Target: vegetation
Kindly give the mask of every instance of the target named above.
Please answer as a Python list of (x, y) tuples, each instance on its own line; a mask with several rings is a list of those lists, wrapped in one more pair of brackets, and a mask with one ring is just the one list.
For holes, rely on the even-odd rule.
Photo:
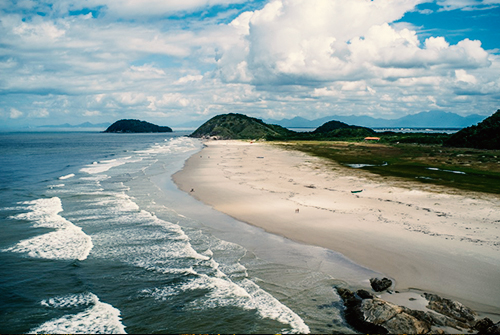
[(206, 138), (215, 137), (219, 139), (256, 139), (279, 138), (286, 138), (294, 133), (294, 132), (277, 125), (270, 125), (265, 123), (259, 119), (253, 118), (240, 114), (231, 113), (215, 116), (201, 126), (189, 136), (199, 138)]
[[(333, 120), (328, 122), (327, 122), (322, 125), (313, 131), (312, 133), (317, 134), (330, 134), (334, 133), (335, 134), (339, 131), (348, 129), (356, 133), (359, 131), (363, 132), (367, 135), (372, 135), (376, 132), (369, 128), (356, 126), (352, 126), (342, 122)], [(339, 137), (338, 135), (333, 137)]]
[(109, 133), (151, 133), (172, 132), (172, 129), (169, 127), (164, 127), (160, 126), (144, 121), (137, 120), (131, 119), (124, 119), (117, 121), (107, 128), (104, 132)]
[[(500, 151), (493, 151), (444, 147), (440, 145), (392, 144), (348, 142), (342, 141), (287, 141), (279, 144), (290, 149), (303, 151), (313, 155), (326, 158), (346, 166), (356, 166), (360, 169), (386, 177), (397, 177), (429, 184), (434, 184), (452, 187), (460, 189), (500, 194)], [(359, 169), (352, 169), (354, 173)]]
[(385, 132), (381, 132), (377, 133), (377, 136), (380, 137), (380, 143), (391, 144), (398, 144), (402, 143), (411, 144), (437, 145), (441, 145), (447, 141), (451, 135), (444, 133), (399, 133), (389, 131)]
[(446, 146), (457, 147), (464, 147), (482, 149), (500, 149), (500, 110), (496, 110), (498, 111), (477, 125), (465, 128), (456, 133), (448, 139), (445, 143)]
[(191, 137), (204, 138), (215, 137), (221, 139), (260, 139), (285, 141), (288, 140), (317, 140), (340, 139), (361, 140), (367, 136), (372, 136), (376, 133), (368, 128), (348, 125), (344, 123), (336, 121), (330, 121), (317, 129), (313, 132), (298, 132), (292, 131), (280, 126), (267, 124), (259, 119), (249, 117), (245, 115), (232, 113), (215, 116), (200, 127), (190, 135)]

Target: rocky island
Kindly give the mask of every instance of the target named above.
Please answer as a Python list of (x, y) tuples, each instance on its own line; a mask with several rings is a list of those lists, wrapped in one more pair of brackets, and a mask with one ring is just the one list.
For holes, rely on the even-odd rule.
[(172, 132), (172, 128), (164, 126), (160, 126), (144, 121), (137, 120), (131, 119), (123, 119), (118, 121), (117, 121), (107, 128), (104, 132), (107, 133), (155, 133)]

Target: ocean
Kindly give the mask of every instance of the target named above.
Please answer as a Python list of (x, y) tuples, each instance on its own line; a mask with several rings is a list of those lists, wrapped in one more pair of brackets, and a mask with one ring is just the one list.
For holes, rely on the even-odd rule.
[(109, 134), (94, 132), (34, 132), (30, 133), (0, 133), (0, 329), (1, 333), (328, 333), (354, 333), (342, 317), (343, 306), (335, 290), (336, 286), (368, 286), (368, 279), (377, 274), (350, 262), (338, 253), (321, 248), (299, 244), (238, 221), (216, 211), (177, 189), (171, 179), (172, 174), (181, 169), (186, 159), (202, 149), (203, 143), (180, 132), (164, 134)]

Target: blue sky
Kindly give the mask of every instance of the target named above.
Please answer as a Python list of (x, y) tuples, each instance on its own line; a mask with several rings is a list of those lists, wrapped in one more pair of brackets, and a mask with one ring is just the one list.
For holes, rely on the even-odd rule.
[(137, 118), (165, 125), (175, 125), (194, 120), (205, 120), (217, 114), (236, 112), (260, 118), (290, 118), (297, 116), (311, 119), (332, 115), (369, 115), (374, 117), (391, 118), (432, 110), (488, 116), (500, 108), (500, 0), (256, 0), (252, 1), (236, 0), (5, 0), (0, 3), (0, 128), (9, 128), (68, 123), (111, 122), (123, 118)]

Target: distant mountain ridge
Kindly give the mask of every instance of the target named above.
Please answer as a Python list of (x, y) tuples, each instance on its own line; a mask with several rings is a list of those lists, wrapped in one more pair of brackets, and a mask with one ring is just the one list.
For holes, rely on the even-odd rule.
[(315, 128), (320, 126), (326, 122), (333, 120), (365, 127), (378, 128), (394, 128), (401, 127), (424, 128), (464, 128), (476, 124), (484, 119), (485, 116), (474, 114), (464, 117), (454, 113), (438, 111), (430, 111), (404, 116), (397, 119), (389, 119), (375, 118), (365, 115), (356, 116), (352, 115), (343, 116), (341, 115), (335, 115), (319, 118), (314, 120), (310, 120), (300, 117), (295, 117), (291, 119), (284, 119), (280, 120), (272, 119), (264, 119), (265, 123), (275, 124), (290, 128)]
[(72, 125), (68, 123), (63, 124), (59, 125), (48, 125), (40, 126), (37, 128), (106, 128), (112, 123), (102, 123), (94, 124), (89, 122), (85, 122), (77, 125)]

